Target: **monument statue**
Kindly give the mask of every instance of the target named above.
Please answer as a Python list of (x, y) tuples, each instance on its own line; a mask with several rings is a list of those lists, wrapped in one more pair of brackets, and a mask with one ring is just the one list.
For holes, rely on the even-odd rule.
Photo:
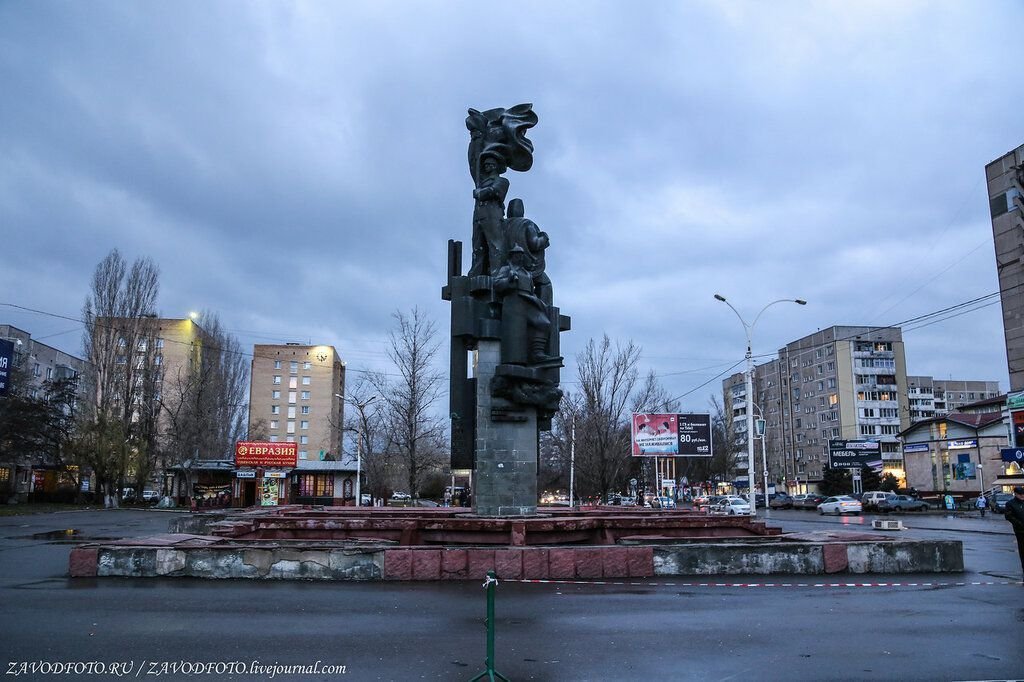
[[(452, 468), (475, 470), (473, 504), (480, 515), (513, 516), (536, 512), (536, 479), (539, 431), (548, 430), (560, 400), (559, 373), (563, 363), (559, 353), (559, 333), (570, 329), (571, 321), (554, 306), (552, 283), (546, 271), (546, 254), (551, 238), (526, 216), (523, 200), (514, 197), (505, 204), (511, 185), (504, 175), (510, 170), (525, 172), (532, 168), (534, 148), (525, 133), (539, 121), (530, 104), (521, 104), (507, 109), (469, 110), (466, 125), (470, 135), (468, 161), (473, 184), (472, 253), (469, 271), (462, 275), (462, 242), (449, 239), (448, 283), (442, 290), (442, 298), (451, 302), (451, 372)], [(469, 356), (473, 356), (473, 372), (469, 375)]]

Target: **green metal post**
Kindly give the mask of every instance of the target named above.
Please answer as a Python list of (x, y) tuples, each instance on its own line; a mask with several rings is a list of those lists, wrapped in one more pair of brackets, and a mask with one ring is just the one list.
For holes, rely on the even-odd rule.
[(485, 622), (487, 630), (487, 649), (485, 663), (486, 669), (469, 681), (474, 682), (485, 679), (491, 682), (501, 680), (505, 682), (511, 681), (494, 669), (494, 644), (495, 626), (494, 604), (495, 588), (498, 582), (494, 571), (488, 571), (484, 586), (487, 591), (487, 616)]

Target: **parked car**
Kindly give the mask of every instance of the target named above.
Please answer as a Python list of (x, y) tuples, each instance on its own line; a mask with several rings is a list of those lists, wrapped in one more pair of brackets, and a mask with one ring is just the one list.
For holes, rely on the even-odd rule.
[(865, 492), (861, 498), (862, 505), (865, 510), (880, 508), (881, 503), (896, 497), (895, 493), (883, 491), (868, 491), (870, 492)]
[(709, 509), (714, 513), (733, 515), (749, 515), (751, 510), (749, 503), (746, 499), (736, 496), (724, 496), (715, 504)]
[(410, 500), (411, 496), (408, 493), (395, 491), (392, 495), (392, 499), (399, 500)]
[(818, 504), (824, 501), (825, 497), (814, 493), (808, 493), (793, 496), (792, 504), (792, 508), (797, 509), (816, 509)]
[(774, 509), (789, 509), (793, 508), (793, 498), (786, 493), (781, 492), (769, 497), (769, 508)]
[(876, 503), (875, 508), (881, 512), (904, 511), (925, 511), (929, 509), (929, 504), (925, 501), (913, 498), (908, 495), (896, 495), (894, 494)]
[(698, 510), (706, 511), (708, 512), (725, 498), (722, 496), (709, 496), (701, 503), (695, 505)]
[(855, 515), (860, 515), (862, 510), (862, 503), (850, 496), (845, 495), (841, 496), (835, 496), (827, 498), (816, 506), (820, 514), (835, 513), (837, 516), (844, 513), (851, 513)]
[(675, 500), (669, 496), (659, 496), (654, 498), (655, 506), (659, 507), (663, 509), (674, 509), (676, 506)]
[(1001, 514), (1007, 513), (1007, 503), (1014, 499), (1014, 497), (1008, 493), (995, 493), (988, 498), (988, 504), (989, 508)]

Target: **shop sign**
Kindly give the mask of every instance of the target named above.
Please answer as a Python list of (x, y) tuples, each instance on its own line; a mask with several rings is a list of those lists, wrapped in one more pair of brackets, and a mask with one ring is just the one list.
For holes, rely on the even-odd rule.
[(1017, 393), (1008, 394), (1007, 399), (1007, 408), (1011, 410), (1020, 409), (1024, 409), (1024, 391), (1016, 392)]
[(241, 478), (252, 479), (256, 477), (256, 472), (251, 470), (247, 471), (236, 471), (235, 473), (237, 478)]
[(929, 447), (928, 443), (915, 443), (911, 444), (907, 444), (903, 446), (903, 451), (905, 454), (914, 453), (927, 452), (929, 451)]
[(1015, 462), (1020, 463), (1024, 462), (1024, 449), (1016, 448), (1005, 448), (1001, 450), (1001, 460), (1005, 462)]
[(834, 468), (859, 468), (863, 466), (872, 465), (877, 461), (881, 460), (880, 443), (876, 441), (860, 440), (829, 440), (829, 467)]
[(277, 479), (264, 477), (260, 487), (260, 506), (278, 506), (279, 493), (279, 483)]
[(236, 454), (235, 461), (236, 467), (246, 466), (251, 467), (269, 466), (280, 467), (295, 467), (297, 463), (297, 443), (249, 442), (237, 442), (236, 447)]
[(948, 442), (947, 449), (951, 450), (958, 449), (965, 449), (977, 447), (977, 439), (966, 439), (964, 440), (952, 440)]
[(281, 479), (287, 478), (287, 472), (275, 471), (266, 471), (263, 475), (264, 478), (268, 478)]

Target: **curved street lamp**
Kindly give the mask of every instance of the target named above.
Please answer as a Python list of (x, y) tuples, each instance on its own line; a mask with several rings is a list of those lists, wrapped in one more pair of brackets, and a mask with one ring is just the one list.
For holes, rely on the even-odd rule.
[(753, 375), (752, 346), (752, 336), (753, 330), (761, 316), (768, 308), (779, 303), (789, 302), (801, 305), (806, 305), (806, 301), (801, 299), (779, 299), (766, 304), (756, 315), (753, 322), (748, 324), (742, 316), (730, 302), (723, 296), (716, 293), (713, 297), (719, 301), (725, 303), (735, 314), (743, 326), (745, 332), (747, 344), (745, 357), (746, 361), (745, 381), (746, 403), (745, 408), (747, 428), (746, 435), (748, 459), (748, 480), (750, 512), (751, 516), (756, 516), (756, 512), (754, 464), (754, 445), (752, 435), (754, 430), (753, 419), (753, 411), (750, 407), (753, 403), (752, 379)]

